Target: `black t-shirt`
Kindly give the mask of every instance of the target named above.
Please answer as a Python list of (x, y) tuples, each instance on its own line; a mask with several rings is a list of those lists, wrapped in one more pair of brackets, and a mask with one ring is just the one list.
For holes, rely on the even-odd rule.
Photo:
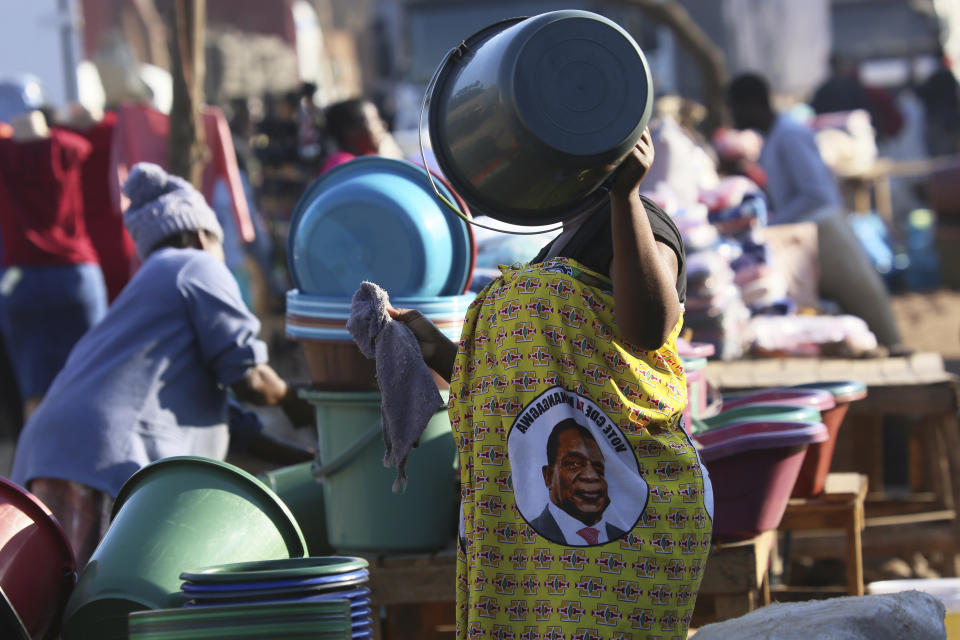
[[(557, 255), (573, 259), (592, 270), (610, 277), (609, 269), (613, 256), (611, 211), (608, 202), (583, 222), (566, 245), (561, 248)], [(647, 197), (641, 196), (655, 240), (672, 248), (676, 255), (678, 263), (678, 273), (676, 288), (680, 302), (684, 304), (686, 295), (686, 276), (685, 253), (680, 233), (672, 219), (657, 205)], [(542, 249), (531, 262), (538, 263), (543, 261), (553, 245), (553, 241)]]

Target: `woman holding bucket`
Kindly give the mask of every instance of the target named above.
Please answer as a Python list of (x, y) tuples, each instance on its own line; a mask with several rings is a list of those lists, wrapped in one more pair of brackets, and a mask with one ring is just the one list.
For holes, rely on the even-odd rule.
[(243, 303), (237, 283), (223, 262), (222, 231), (214, 213), (190, 184), (153, 164), (136, 164), (123, 188), (131, 203), (123, 215), (143, 264), (109, 309), (105, 318), (78, 342), (44, 400), (26, 424), (17, 445), (12, 479), (32, 491), (52, 510), (65, 529), (82, 568), (104, 533), (111, 503), (126, 480), (142, 466), (164, 457), (186, 455), (223, 459), (232, 437), (245, 440), (251, 453), (282, 464), (308, 461), (313, 455), (263, 435), (249, 420), (228, 422), (228, 387), (244, 402), (282, 406), (290, 414), (309, 415), (310, 409), (267, 363), (267, 346), (257, 338), (259, 323)]
[[(508, 222), (539, 224), (546, 215), (565, 220), (562, 233), (529, 264), (501, 266), (501, 275), (480, 292), (468, 311), (459, 345), (448, 340), (417, 311), (393, 309), (390, 314), (415, 332), (427, 365), (451, 381), (449, 412), (460, 455), (461, 515), (457, 570), (457, 638), (685, 638), (711, 539), (712, 492), (707, 474), (683, 425), (682, 410), (687, 400), (684, 372), (676, 350), (685, 296), (685, 255), (678, 229), (664, 212), (639, 194), (639, 186), (655, 156), (646, 122), (650, 112), (649, 72), (637, 44), (619, 26), (593, 13), (565, 11), (494, 25), (471, 37), (438, 70), (430, 111), (431, 139), (444, 174), (472, 208)], [(510, 92), (495, 83), (512, 77), (515, 103), (499, 111), (495, 99)], [(462, 128), (467, 114), (495, 114), (498, 120)], [(598, 175), (604, 188), (586, 187), (570, 204), (560, 201)], [(512, 149), (514, 164), (505, 159), (482, 157), (489, 148)], [(530, 186), (517, 180), (521, 173), (545, 178)], [(486, 144), (509, 136), (527, 145)], [(550, 190), (548, 176), (564, 176), (571, 176)]]
[(502, 268), (502, 274), (480, 293), (468, 312), (460, 345), (450, 342), (417, 310), (393, 310), (391, 315), (407, 324), (418, 338), (427, 364), (451, 381), (449, 413), (460, 448), (462, 515), (458, 563), (458, 637), (472, 637), (481, 630), (495, 635), (500, 626), (518, 634), (533, 626), (542, 637), (555, 627), (568, 634), (584, 628), (608, 638), (607, 631), (685, 636), (710, 542), (712, 500), (709, 479), (684, 428), (681, 412), (686, 400), (684, 373), (676, 352), (685, 289), (684, 252), (678, 231), (663, 211), (638, 194), (638, 185), (654, 158), (648, 131), (618, 169), (610, 191), (608, 207), (569, 227), (530, 264)]

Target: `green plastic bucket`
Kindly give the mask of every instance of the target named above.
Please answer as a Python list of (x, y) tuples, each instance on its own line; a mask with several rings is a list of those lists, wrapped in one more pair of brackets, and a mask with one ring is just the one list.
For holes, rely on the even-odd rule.
[(396, 494), (392, 490), (397, 471), (382, 464), (385, 452), (380, 415), (380, 394), (376, 392), (327, 392), (312, 390), (301, 390), (301, 396), (314, 404), (317, 419), (319, 459), (315, 470), (322, 479), (329, 542), (338, 552), (398, 552), (438, 550), (446, 546), (455, 538), (457, 503), (457, 487), (454, 469), (457, 452), (446, 409), (438, 411), (429, 422), (420, 439), (419, 445), (410, 452), (406, 467), (408, 481), (405, 491)]
[(150, 464), (133, 475), (121, 489), (114, 504), (111, 526), (82, 573), (65, 609), (62, 640), (108, 640), (127, 637), (127, 617), (131, 611), (170, 608), (182, 606), (180, 572), (199, 566), (305, 556), (307, 544), (292, 514), (276, 495), (255, 477), (227, 463), (196, 457), (172, 457)]
[(348, 640), (351, 636), (350, 602), (346, 598), (319, 602), (297, 602), (236, 605), (188, 609), (174, 609), (134, 612), (129, 615), (129, 640), (190, 640), (204, 638), (232, 638), (281, 640), (289, 638), (315, 638), (325, 640)]
[(333, 550), (327, 536), (323, 488), (312, 472), (312, 463), (307, 462), (281, 468), (260, 474), (258, 478), (274, 491), (287, 506), (295, 517), (306, 539), (309, 556), (329, 555)]

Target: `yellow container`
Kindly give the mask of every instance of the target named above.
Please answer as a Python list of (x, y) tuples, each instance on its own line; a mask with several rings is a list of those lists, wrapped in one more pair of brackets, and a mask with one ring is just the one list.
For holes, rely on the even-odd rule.
[(960, 578), (938, 578), (934, 579), (912, 579), (881, 581), (869, 583), (866, 588), (867, 594), (886, 594), (914, 590), (930, 594), (939, 599), (944, 603), (946, 609), (945, 622), (947, 640), (960, 640)]

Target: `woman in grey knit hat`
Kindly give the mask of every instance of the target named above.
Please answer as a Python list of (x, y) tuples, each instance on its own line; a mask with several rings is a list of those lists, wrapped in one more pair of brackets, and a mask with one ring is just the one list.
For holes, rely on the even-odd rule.
[(223, 460), (231, 441), (243, 440), (251, 452), (284, 464), (310, 460), (309, 452), (284, 445), (255, 430), (231, 433), (228, 429), (228, 388), (241, 400), (263, 405), (282, 405), (289, 415), (304, 415), (304, 404), (267, 363), (267, 346), (257, 338), (261, 325), (243, 303), (237, 283), (223, 262), (222, 231), (213, 212), (192, 185), (152, 164), (136, 164), (122, 190), (131, 201), (123, 220), (144, 263), (112, 304), (105, 318), (79, 341), (39, 407), (24, 427), (14, 460), (13, 480), (27, 487), (48, 505), (66, 529), (82, 567), (104, 532), (109, 506), (124, 482), (142, 466), (164, 457), (189, 454)]

